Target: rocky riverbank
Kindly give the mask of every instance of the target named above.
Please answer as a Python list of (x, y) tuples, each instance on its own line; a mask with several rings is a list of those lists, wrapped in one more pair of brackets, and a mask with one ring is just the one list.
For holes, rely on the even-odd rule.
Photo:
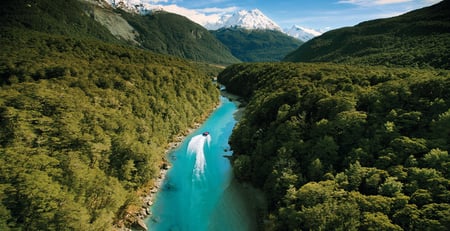
[[(142, 204), (141, 208), (131, 214), (127, 214), (125, 218), (126, 221), (124, 227), (118, 228), (118, 231), (146, 230), (148, 229), (144, 221), (148, 216), (151, 216), (151, 210), (150, 208), (153, 204), (156, 195), (162, 186), (167, 173), (171, 166), (169, 161), (164, 158), (164, 160), (161, 166), (159, 174), (152, 185), (146, 191), (141, 198)], [(168, 153), (177, 148), (183, 141), (185, 137), (197, 129), (201, 124), (196, 122), (193, 127), (189, 129), (184, 133), (176, 137), (173, 142), (169, 143), (164, 153), (164, 157), (167, 157)]]
[[(167, 173), (170, 168), (170, 161), (167, 160), (168, 153), (179, 147), (179, 146), (187, 136), (193, 132), (200, 127), (201, 123), (195, 123), (191, 128), (179, 135), (171, 142), (170, 142), (165, 150), (163, 163), (162, 163), (159, 174), (153, 183), (147, 188), (142, 189), (144, 192), (142, 197), (141, 195), (142, 206), (138, 209), (126, 214), (124, 218), (116, 226), (116, 231), (148, 230), (148, 229), (144, 221), (148, 216), (151, 216), (151, 210), (150, 208), (153, 204), (153, 202), (157, 193), (162, 186)], [(220, 105), (216, 105), (211, 112), (216, 109)], [(204, 121), (210, 113), (208, 113), (202, 120)]]
[[(144, 190), (143, 196), (141, 198), (142, 206), (134, 212), (126, 215), (123, 227), (116, 229), (119, 231), (144, 230), (148, 230), (144, 221), (147, 217), (151, 216), (151, 207), (157, 194), (161, 187), (163, 187), (163, 183), (167, 173), (170, 168), (170, 162), (164, 158), (164, 160), (161, 166), (160, 172), (158, 176), (150, 187)], [(169, 143), (165, 151), (164, 157), (167, 157), (170, 152), (179, 147), (179, 146), (187, 136), (193, 132), (200, 127), (201, 123), (195, 123), (191, 128), (186, 131), (175, 138), (173, 142)], [(236, 121), (240, 118), (244, 109), (242, 106), (240, 97), (230, 94), (225, 91), (221, 91), (221, 95), (233, 101), (237, 101), (238, 105), (240, 109), (234, 114)], [(204, 117), (203, 120), (206, 120), (207, 116)], [(220, 105), (216, 105), (215, 109)]]

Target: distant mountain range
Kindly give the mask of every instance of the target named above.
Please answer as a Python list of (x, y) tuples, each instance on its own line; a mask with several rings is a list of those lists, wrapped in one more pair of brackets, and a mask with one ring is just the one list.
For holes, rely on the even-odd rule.
[(226, 13), (218, 17), (210, 17), (206, 19), (203, 16), (201, 21), (197, 14), (193, 14), (192, 11), (186, 11), (186, 9), (173, 5), (169, 6), (153, 5), (140, 3), (140, 1), (134, 0), (105, 0), (114, 7), (123, 9), (127, 11), (143, 14), (147, 14), (156, 11), (166, 11), (184, 16), (210, 30), (216, 30), (224, 28), (241, 28), (249, 30), (258, 29), (279, 31), (302, 41), (307, 41), (317, 36), (322, 34), (322, 32), (317, 30), (295, 25), (291, 28), (283, 29), (276, 23), (264, 14), (259, 9), (247, 10), (241, 10), (231, 13)]
[(291, 37), (280, 31), (276, 30), (246, 29), (241, 27), (229, 27), (211, 31), (214, 36), (226, 46), (228, 47), (233, 55), (242, 61), (247, 62), (259, 62), (280, 61), (288, 54), (300, 46), (303, 42), (295, 38)]
[[(144, 4), (131, 5), (132, 1), (109, 1), (109, 3), (139, 34), (134, 41), (143, 46), (158, 53), (171, 54), (185, 58), (206, 60), (205, 54), (213, 53), (226, 59), (229, 64), (241, 61), (248, 62), (258, 62), (279, 61), (302, 44), (304, 40), (309, 39), (320, 33), (310, 34), (311, 30), (303, 32), (301, 27), (296, 27), (295, 33), (291, 32), (295, 36), (301, 36), (302, 40), (298, 39), (283, 32), (281, 27), (257, 9), (249, 11), (243, 10), (228, 15), (224, 15), (206, 26), (202, 26), (181, 15), (172, 13), (161, 7), (150, 8)], [(211, 55), (208, 62), (219, 63), (227, 63)], [(106, 23), (111, 31), (116, 31), (116, 23)], [(214, 50), (204, 48), (207, 43), (214, 44)], [(220, 45), (210, 37), (214, 37), (222, 43)], [(229, 50), (216, 49), (221, 45)], [(206, 27), (210, 29), (208, 34)]]
[(246, 29), (264, 29), (271, 30), (282, 31), (281, 27), (272, 20), (265, 15), (258, 9), (254, 9), (249, 11), (247, 10), (242, 10), (235, 12), (232, 14), (228, 14), (224, 15), (217, 21), (206, 24), (205, 27), (210, 30), (215, 30), (225, 28), (238, 27)]
[(302, 41), (307, 41), (322, 34), (322, 32), (317, 31), (313, 29), (310, 29), (296, 25), (295, 25), (288, 29), (284, 31), (284, 32), (290, 36), (298, 39)]

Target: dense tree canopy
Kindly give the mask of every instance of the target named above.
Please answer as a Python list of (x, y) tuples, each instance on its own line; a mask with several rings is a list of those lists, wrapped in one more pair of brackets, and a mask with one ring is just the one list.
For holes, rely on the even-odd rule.
[(138, 203), (135, 191), (156, 177), (164, 160), (164, 151), (170, 141), (205, 116), (218, 101), (218, 91), (211, 81), (211, 77), (198, 70), (197, 66), (177, 58), (159, 55), (127, 47), (108, 44), (94, 40), (72, 38), (19, 29), (2, 29), (0, 65), (0, 230), (110, 230), (115, 217), (123, 217), (129, 206)]
[(242, 61), (247, 62), (259, 62), (280, 61), (289, 53), (298, 48), (303, 42), (279, 31), (271, 30), (250, 30), (242, 28), (222, 28), (210, 32), (219, 40), (228, 47), (233, 55)]
[(255, 64), (238, 64), (229, 67), (219, 75), (218, 80), (227, 86), (227, 90), (244, 97), (248, 102), (245, 114), (234, 130), (230, 142), (234, 155), (235, 174), (238, 179), (248, 181), (264, 190), (268, 198), (269, 212), (266, 218), (266, 230), (447, 230), (450, 225), (450, 159), (448, 153), (450, 149), (450, 72), (432, 69), (424, 70), (409, 68), (397, 69), (378, 67), (325, 64), (259, 63)]

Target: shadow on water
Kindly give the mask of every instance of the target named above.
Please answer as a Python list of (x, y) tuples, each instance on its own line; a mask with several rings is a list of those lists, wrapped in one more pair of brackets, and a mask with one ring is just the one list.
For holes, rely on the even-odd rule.
[[(178, 148), (169, 154), (172, 165), (166, 176), (163, 186), (156, 196), (155, 202), (151, 208), (152, 215), (145, 221), (149, 230), (157, 230), (211, 231), (232, 230), (247, 231), (257, 230), (256, 218), (263, 202), (262, 196), (255, 201), (255, 191), (250, 187), (246, 187), (233, 181), (232, 170), (228, 156), (232, 155), (228, 145), (228, 140), (236, 121), (233, 115), (237, 110), (236, 103), (221, 96), (221, 106), (215, 110), (200, 128), (186, 138)], [(206, 131), (210, 132), (206, 136), (202, 133)], [(253, 203), (257, 200), (261, 203)]]

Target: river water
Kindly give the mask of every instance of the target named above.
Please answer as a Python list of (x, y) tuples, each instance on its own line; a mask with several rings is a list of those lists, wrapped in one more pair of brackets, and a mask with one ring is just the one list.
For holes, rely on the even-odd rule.
[[(243, 186), (234, 182), (232, 175), (232, 168), (229, 161), (226, 157), (233, 154), (229, 149), (228, 140), (236, 121), (233, 115), (237, 110), (237, 104), (221, 96), (221, 104), (210, 116), (203, 125), (190, 135), (186, 137), (183, 143), (169, 154), (172, 165), (166, 176), (165, 180), (151, 208), (152, 215), (145, 221), (149, 230), (164, 231), (172, 230), (189, 231), (226, 231), (237, 231), (256, 230), (256, 208), (249, 202), (249, 193)], [(201, 134), (206, 131), (210, 133), (206, 136)]]

